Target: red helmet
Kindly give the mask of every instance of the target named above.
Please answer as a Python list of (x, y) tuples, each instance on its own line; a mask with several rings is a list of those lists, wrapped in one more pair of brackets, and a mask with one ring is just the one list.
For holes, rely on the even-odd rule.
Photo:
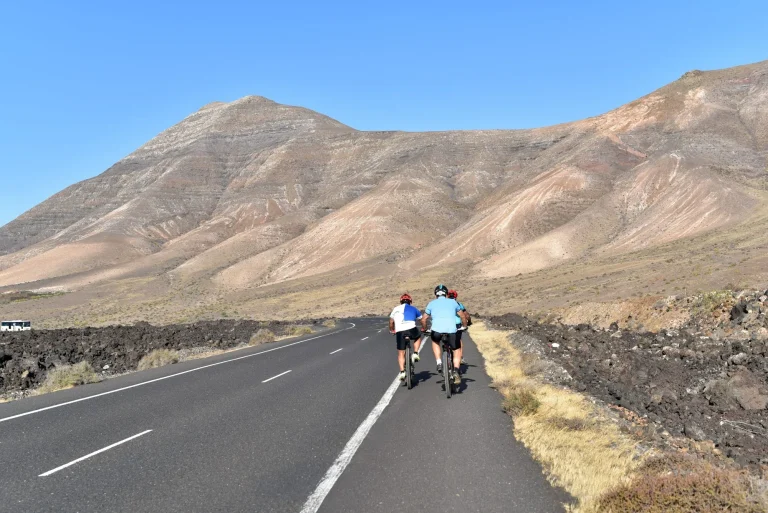
[(458, 292), (454, 289), (449, 289), (447, 296), (450, 299), (457, 299), (458, 295)]
[(400, 298), (400, 303), (402, 304), (407, 302), (409, 304), (413, 303), (412, 302), (412, 298), (409, 294), (405, 293)]

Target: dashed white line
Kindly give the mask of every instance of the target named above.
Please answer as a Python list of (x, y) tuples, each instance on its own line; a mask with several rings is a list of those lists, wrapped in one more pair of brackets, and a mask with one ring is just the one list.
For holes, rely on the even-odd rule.
[(291, 370), (287, 370), (289, 371), (286, 371), (277, 375), (262, 381), (262, 383), (266, 383), (275, 379), (291, 372)]
[(331, 353), (328, 354), (332, 354), (331, 355), (336, 353), (342, 350), (342, 348), (340, 348), (336, 350), (331, 352)]
[(362, 341), (367, 340), (369, 337), (365, 337), (360, 340)]
[(350, 327), (288, 344), (256, 353), (230, 359), (198, 367), (166, 376), (161, 377), (120, 388), (53, 405), (11, 416), (0, 419), (0, 423), (52, 409), (112, 394), (134, 388), (168, 379), (219, 365), (248, 358), (275, 351), (316, 339), (321, 338), (354, 328), (356, 326), (353, 322)]
[(151, 432), (152, 430), (150, 429), (137, 434), (86, 455), (39, 475), (38, 477), (46, 477), (70, 466), (101, 453)]
[[(396, 377), (377, 404), (367, 417), (358, 428), (320, 482), (313, 493), (309, 496), (300, 513), (316, 513), (324, 500), (348, 465), (356, 452), (373, 426), (389, 403), (402, 382)], [(419, 349), (419, 354), (426, 344), (422, 344)]]

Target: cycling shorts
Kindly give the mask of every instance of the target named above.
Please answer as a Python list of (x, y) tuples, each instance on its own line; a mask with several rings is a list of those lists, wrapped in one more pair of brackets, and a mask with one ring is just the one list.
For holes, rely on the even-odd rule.
[(462, 328), (462, 324), (457, 324), (457, 329), (456, 336), (458, 344), (458, 347), (462, 347), (461, 346), (462, 333), (465, 331), (460, 328)]
[(406, 338), (404, 337), (408, 336), (411, 341), (416, 341), (420, 336), (419, 329), (415, 327), (409, 330), (398, 332), (397, 331), (396, 336), (397, 350), (405, 350), (407, 346)]
[[(448, 336), (448, 344), (451, 349), (455, 350), (461, 347), (460, 341), (457, 337), (456, 333), (445, 334)], [(443, 334), (438, 332), (432, 331), (431, 334), (431, 338), (433, 342), (440, 343), (443, 336)]]

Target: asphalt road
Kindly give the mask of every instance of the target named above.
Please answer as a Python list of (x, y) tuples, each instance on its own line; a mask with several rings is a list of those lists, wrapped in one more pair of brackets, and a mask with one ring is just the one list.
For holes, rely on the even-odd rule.
[(423, 351), (415, 389), (391, 388), (396, 372), (394, 341), (382, 319), (354, 319), (339, 326), (346, 330), (237, 351), (116, 378), (104, 382), (0, 405), (0, 511), (54, 512), (292, 512), (391, 511), (408, 508), (423, 512), (556, 512), (569, 497), (549, 486), (537, 464), (511, 436), (511, 420), (499, 410), (500, 396), (490, 388), (474, 343), (466, 344), (470, 364), (463, 392), (446, 400), (428, 348)]

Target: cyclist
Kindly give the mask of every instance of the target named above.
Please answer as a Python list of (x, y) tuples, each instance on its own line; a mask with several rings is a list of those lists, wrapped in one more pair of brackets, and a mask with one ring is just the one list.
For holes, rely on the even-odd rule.
[(390, 314), (389, 323), (389, 329), (391, 334), (396, 334), (396, 339), (398, 354), (398, 361), (400, 372), (398, 377), (401, 381), (405, 379), (405, 367), (406, 347), (407, 343), (405, 338), (406, 334), (414, 343), (414, 351), (412, 355), (412, 364), (420, 360), (418, 352), (421, 344), (420, 335), (419, 331), (416, 325), (416, 321), (422, 319), (422, 315), (419, 310), (411, 305), (412, 299), (410, 295), (406, 293), (400, 297), (400, 305), (395, 307)]
[(461, 320), (461, 325), (466, 327), (466, 314), (455, 300), (447, 298), (448, 288), (441, 284), (434, 289), (435, 299), (430, 302), (425, 310), (421, 320), (422, 328), (426, 330), (427, 319), (432, 319), (431, 331), (431, 337), (433, 344), (433, 352), (437, 362), (437, 372), (442, 373), (441, 355), (442, 349), (440, 344), (443, 334), (449, 334), (448, 343), (454, 352), (454, 384), (461, 384), (460, 369), (461, 347), (456, 335), (457, 328), (455, 320), (457, 315)]
[[(461, 341), (463, 332), (462, 327), (462, 322), (461, 318), (457, 314), (456, 318), (457, 332), (457, 338), (460, 348), (461, 353), (460, 356), (460, 363), (463, 365), (468, 365), (463, 355), (463, 346), (461, 346)], [(461, 308), (461, 310), (465, 312), (467, 317), (467, 327), (471, 326), (471, 318), (469, 314), (464, 305), (460, 302), (458, 302), (458, 292), (454, 289), (448, 289), (447, 298), (456, 300)]]

